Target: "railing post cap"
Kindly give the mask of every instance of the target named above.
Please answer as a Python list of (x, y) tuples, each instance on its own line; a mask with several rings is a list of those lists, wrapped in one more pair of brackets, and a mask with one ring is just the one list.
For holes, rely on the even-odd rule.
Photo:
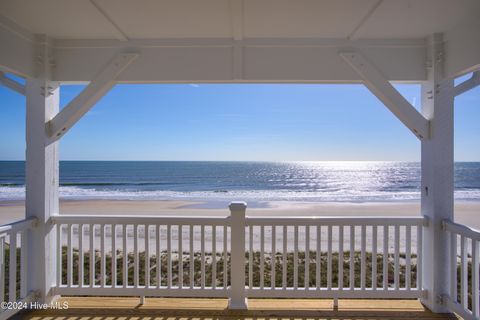
[(232, 210), (237, 209), (246, 209), (247, 207), (247, 203), (243, 201), (234, 201), (229, 204), (229, 208)]

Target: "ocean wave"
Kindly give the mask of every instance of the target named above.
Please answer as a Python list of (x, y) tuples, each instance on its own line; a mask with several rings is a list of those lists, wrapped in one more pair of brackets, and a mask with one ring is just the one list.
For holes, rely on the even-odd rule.
[[(60, 186), (59, 191), (60, 197), (64, 199), (89, 200), (97, 199), (116, 200), (172, 200), (176, 199), (187, 200), (199, 200), (203, 201), (216, 200), (246, 200), (269, 201), (321, 201), (342, 202), (393, 201), (420, 200), (420, 192), (413, 190), (390, 191), (366, 190), (355, 190), (337, 189), (308, 191), (290, 190), (227, 190), (195, 191), (148, 190), (135, 190), (115, 189), (103, 190), (74, 186)], [(25, 186), (0, 186), (0, 200), (23, 200), (25, 197)], [(461, 189), (455, 191), (455, 199), (460, 200), (480, 200), (480, 189)]]

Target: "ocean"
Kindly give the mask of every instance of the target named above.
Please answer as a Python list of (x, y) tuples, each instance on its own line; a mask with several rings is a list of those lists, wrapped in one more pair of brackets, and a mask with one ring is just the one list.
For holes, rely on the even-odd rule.
[[(347, 202), (406, 201), (420, 200), (420, 164), (415, 162), (221, 162), (159, 161), (61, 161), (60, 166), (60, 195), (62, 199), (118, 199), (141, 200), (196, 200), (223, 204), (235, 200), (244, 200), (259, 206), (264, 202), (273, 201), (314, 201)], [(23, 200), (25, 195), (24, 161), (0, 161), (0, 200)], [(480, 162), (457, 162), (455, 166), (455, 198), (459, 200), (480, 200)]]

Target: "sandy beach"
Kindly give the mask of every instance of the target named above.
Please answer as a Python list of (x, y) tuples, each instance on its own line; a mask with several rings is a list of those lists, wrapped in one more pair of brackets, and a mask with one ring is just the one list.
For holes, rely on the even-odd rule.
[[(260, 208), (247, 208), (247, 215), (266, 216), (276, 215), (281, 216), (293, 215), (298, 216), (412, 216), (420, 215), (420, 202), (375, 202), (355, 203), (333, 202), (299, 202), (279, 201), (266, 203)], [(75, 201), (69, 200), (60, 202), (60, 214), (113, 215), (205, 215), (223, 216), (229, 214), (228, 208), (208, 209), (201, 208), (202, 202), (182, 201), (172, 200), (160, 201), (98, 200), (83, 200)], [(455, 221), (480, 230), (480, 202), (470, 201), (457, 201), (455, 205)], [(25, 215), (24, 203), (20, 201), (2, 201), (0, 205), (0, 225), (22, 219)]]

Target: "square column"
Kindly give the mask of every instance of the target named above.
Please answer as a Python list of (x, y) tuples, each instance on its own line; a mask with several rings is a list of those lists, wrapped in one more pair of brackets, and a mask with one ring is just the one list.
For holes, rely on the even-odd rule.
[[(39, 70), (37, 78), (27, 79), (26, 92), (26, 218), (38, 217), (38, 226), (30, 231), (27, 258), (29, 272), (27, 280), (27, 292), (36, 291), (40, 293), (40, 302), (48, 303), (54, 299), (52, 289), (56, 284), (56, 234), (50, 220), (51, 216), (58, 214), (59, 208), (58, 192), (59, 174), (58, 143), (49, 141), (46, 130), (46, 122), (59, 112), (59, 84), (49, 81), (48, 63), (41, 63), (45, 68)], [(39, 57), (43, 57), (41, 61), (48, 61), (48, 46), (42, 41), (39, 45)]]
[(435, 312), (449, 312), (442, 303), (442, 296), (448, 293), (449, 283), (449, 244), (447, 234), (442, 229), (442, 221), (446, 219), (453, 220), (454, 212), (454, 127), (453, 118), (454, 110), (453, 79), (443, 78), (443, 66), (444, 62), (443, 49), (443, 40), (441, 35), (434, 35), (428, 39), (428, 81), (422, 85), (422, 113), (430, 122), (430, 139), (422, 139), (421, 146), (421, 213), (428, 218), (428, 227), (424, 227), (423, 253), (424, 257), (423, 270), (423, 288), (427, 290), (428, 294), (422, 301), (428, 308)]

